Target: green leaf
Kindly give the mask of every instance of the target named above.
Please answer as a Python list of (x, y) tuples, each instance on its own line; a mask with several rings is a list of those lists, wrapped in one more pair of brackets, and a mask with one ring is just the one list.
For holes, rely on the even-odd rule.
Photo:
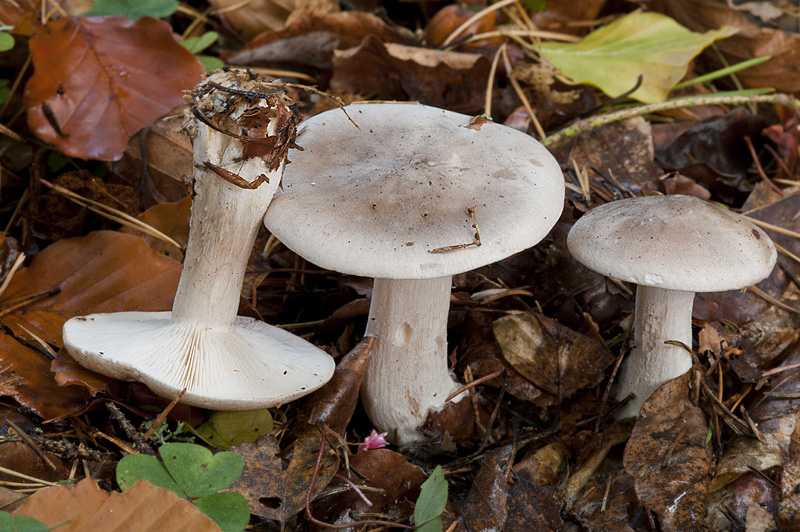
[[(417, 530), (423, 530), (426, 532), (442, 531), (442, 525), (439, 517), (444, 510), (448, 496), (448, 484), (444, 477), (441, 466), (437, 466), (429, 477), (421, 486), (421, 491), (414, 510), (414, 521), (417, 526)], [(423, 528), (430, 522), (438, 521), (438, 527), (430, 528)]]
[(48, 532), (69, 523), (69, 520), (53, 527), (48, 527), (43, 523), (33, 518), (27, 516), (21, 515), (14, 517), (8, 512), (4, 511), (0, 511), (0, 532)]
[(590, 34), (581, 43), (542, 43), (537, 50), (545, 59), (561, 70), (569, 83), (594, 85), (611, 97), (621, 95), (634, 87), (639, 75), (643, 76), (643, 83), (630, 97), (642, 102), (651, 103), (665, 101), (671, 89), (685, 76), (690, 61), (714, 41), (735, 34), (739, 29), (727, 26), (701, 34), (692, 32), (680, 25), (672, 19), (657, 13), (633, 13), (624, 16)]
[(156, 457), (142, 454), (132, 454), (124, 457), (120, 460), (117, 466), (116, 473), (117, 481), (122, 491), (132, 486), (137, 480), (144, 479), (148, 480), (155, 486), (168, 489), (174, 492), (182, 498), (186, 498), (187, 494), (175, 481), (165, 467)]
[(145, 16), (149, 16), (155, 18), (160, 18), (168, 16), (174, 13), (178, 7), (178, 0), (96, 0), (90, 10), (80, 16), (122, 16), (135, 20)]
[(192, 37), (181, 41), (181, 45), (188, 49), (191, 53), (196, 54), (204, 50), (215, 42), (218, 38), (219, 34), (213, 31), (209, 31), (198, 37)]
[(186, 443), (170, 443), (162, 446), (159, 451), (167, 470), (189, 497), (201, 497), (215, 493), (231, 485), (242, 473), (244, 464), (241, 455), (233, 452), (221, 452), (214, 454), (209, 450), (199, 445)]
[(223, 532), (242, 532), (249, 523), (250, 513), (249, 505), (245, 497), (238, 493), (232, 492), (221, 492), (212, 494), (194, 501), (195, 506), (208, 516), (213, 519)]
[(14, 47), (15, 41), (13, 36), (9, 34), (4, 32), (0, 32), (0, 52), (8, 51)]
[(538, 12), (543, 12), (546, 8), (547, 0), (523, 0), (524, 5), (533, 11)]
[(226, 65), (223, 61), (216, 57), (204, 55), (198, 55), (196, 57), (206, 69), (206, 72), (211, 72), (222, 68)]
[(224, 411), (216, 412), (204, 423), (195, 429), (194, 433), (211, 445), (226, 450), (233, 446), (237, 446), (245, 442), (250, 443), (255, 442), (258, 437), (270, 433), (273, 428), (273, 419), (268, 409), (249, 411)]

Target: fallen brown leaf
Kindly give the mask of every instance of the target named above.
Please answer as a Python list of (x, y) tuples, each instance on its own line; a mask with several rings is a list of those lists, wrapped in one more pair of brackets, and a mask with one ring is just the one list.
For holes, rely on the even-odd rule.
[(666, 383), (656, 390), (644, 404), (624, 453), (625, 471), (634, 477), (636, 492), (642, 504), (657, 515), (662, 528), (665, 532), (695, 530), (700, 529), (704, 523), (712, 451), (711, 447), (705, 444), (708, 427), (707, 419), (700, 408), (692, 405), (688, 398), (688, 384), (691, 376), (691, 372)]
[(209, 518), (188, 501), (181, 498), (172, 491), (154, 486), (145, 480), (140, 480), (123, 493), (115, 492), (110, 494), (100, 489), (93, 479), (87, 478), (72, 486), (60, 486), (47, 488), (28, 498), (13, 514), (32, 517), (51, 527), (65, 523), (57, 528), (61, 532), (139, 532), (149, 530), (168, 530), (172, 532), (219, 532), (219, 527)]
[(56, 347), (62, 347), (61, 330), (65, 321), (74, 316), (103, 312), (136, 311), (170, 311), (182, 266), (177, 262), (157, 253), (138, 237), (110, 231), (99, 231), (80, 238), (58, 240), (36, 256), (29, 267), (16, 273), (0, 299), (0, 308), (54, 288), (61, 288), (58, 294), (36, 300), (25, 306), (0, 317), (0, 323), (11, 329), (15, 335), (29, 337), (31, 332)]
[(515, 451), (513, 445), (508, 445), (486, 453), (470, 490), (459, 513), (458, 525), (455, 531), (502, 530), (505, 525), (508, 514), (507, 506), (507, 496), (509, 484), (506, 475), (510, 474), (511, 467), (514, 459)]
[(25, 88), (24, 103), (28, 111), (28, 124), (38, 137), (68, 155), (85, 159), (115, 160), (121, 157), (131, 136), (182, 101), (182, 90), (193, 88), (205, 70), (189, 51), (178, 43), (168, 23), (148, 17), (132, 20), (122, 17), (65, 17), (50, 22), (40, 28), (29, 42), (34, 71)]

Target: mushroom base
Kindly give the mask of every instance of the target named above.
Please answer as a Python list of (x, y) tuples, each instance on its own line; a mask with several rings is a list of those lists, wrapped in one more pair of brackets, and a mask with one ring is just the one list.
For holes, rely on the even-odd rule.
[(123, 380), (144, 382), (155, 394), (172, 399), (186, 388), (182, 403), (217, 410), (252, 410), (273, 407), (301, 397), (319, 388), (331, 378), (335, 365), (332, 358), (322, 350), (287, 332), (250, 318), (238, 317), (232, 327), (203, 327), (173, 322), (171, 312), (123, 312), (110, 314), (97, 314), (69, 319), (64, 326), (63, 339), (68, 351), (81, 365), (99, 373)]
[[(460, 386), (452, 377), (447, 365), (447, 322), (450, 297), (451, 276), (421, 280), (375, 279), (366, 335), (377, 336), (361, 389), (361, 398), (368, 416), (377, 429), (388, 432), (388, 439), (398, 445), (405, 445), (424, 439), (416, 429), (424, 423), (430, 411), (437, 411), (444, 407), (446, 398)], [(464, 392), (451, 401), (457, 402), (469, 395)]]
[(637, 416), (642, 405), (656, 389), (666, 382), (683, 374), (692, 368), (692, 357), (684, 347), (664, 343), (668, 341), (678, 341), (691, 348), (692, 343), (691, 328), (691, 317), (695, 292), (678, 291), (638, 285), (636, 297), (634, 347), (622, 367), (617, 398), (622, 399), (632, 392), (636, 396), (618, 412), (617, 417)]

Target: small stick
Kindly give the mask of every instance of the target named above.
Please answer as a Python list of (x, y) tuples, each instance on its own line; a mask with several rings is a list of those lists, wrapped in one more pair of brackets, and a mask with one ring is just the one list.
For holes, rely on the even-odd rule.
[(774, 190), (782, 197), (784, 197), (783, 191), (768, 178), (761, 165), (754, 147), (751, 140), (749, 136), (744, 136), (744, 139), (747, 145), (748, 149), (755, 164), (757, 170), (761, 178)]
[(269, 183), (269, 178), (264, 174), (260, 174), (256, 179), (251, 182), (249, 182), (237, 175), (223, 168), (208, 161), (204, 161), (204, 165), (220, 177), (233, 185), (246, 190), (254, 190), (264, 183)]
[(21, 478), (33, 482), (49, 486), (55, 486), (59, 484), (47, 481), (30, 476), (17, 472), (13, 470), (2, 467), (0, 467), (0, 472), (19, 478)]
[(112, 417), (121, 427), (129, 438), (134, 442), (141, 452), (152, 455), (154, 453), (146, 438), (143, 438), (141, 434), (130, 422), (120, 410), (114, 402), (107, 402), (105, 406), (110, 413)]
[(61, 292), (61, 287), (54, 287), (54, 288), (12, 300), (7, 302), (5, 306), (0, 307), (0, 317), (4, 316), (12, 312), (42, 299), (45, 299)]
[(177, 404), (187, 391), (187, 388), (184, 388), (172, 401), (159, 415), (147, 431), (143, 436), (145, 440), (149, 440), (157, 428), (158, 428), (169, 413)]
[(665, 468), (669, 463), (669, 461), (679, 442), (685, 435), (689, 427), (686, 423), (675, 439), (664, 457), (661, 463), (661, 468)]
[(436, 248), (432, 250), (428, 250), (429, 253), (444, 253), (473, 246), (477, 247), (481, 246), (481, 239), (475, 216), (476, 205), (466, 209), (469, 216), (472, 221), (472, 226), (475, 231), (475, 236), (474, 234), (475, 241), (470, 243), (447, 246)]
[(6, 423), (11, 426), (24, 442), (36, 452), (49, 468), (55, 471), (58, 469), (55, 465), (45, 454), (26, 432), (17, 425), (10, 419), (6, 417)]
[(497, 371), (474, 380), (462, 386), (452, 393), (446, 398), (444, 402), (446, 403), (448, 402), (465, 391), (477, 385), (502, 375), (505, 371), (505, 368), (504, 368)]
[(344, 482), (350, 486), (369, 507), (373, 507), (373, 504), (364, 494), (355, 483), (354, 483), (349, 479), (339, 474), (335, 474), (334, 477)]
[(609, 475), (601, 506), (600, 511), (601, 515), (605, 513), (606, 505), (608, 497), (610, 491), (610, 487), (614, 476), (613, 474), (609, 474)]

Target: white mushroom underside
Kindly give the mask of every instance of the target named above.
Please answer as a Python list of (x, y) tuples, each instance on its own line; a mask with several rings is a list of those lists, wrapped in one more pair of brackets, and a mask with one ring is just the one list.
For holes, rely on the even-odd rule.
[(69, 320), (64, 326), (63, 335), (65, 345), (80, 364), (95, 371), (125, 380), (142, 382), (160, 396), (173, 397), (186, 387), (183, 403), (220, 410), (248, 410), (272, 407), (303, 396), (320, 387), (329, 380), (334, 370), (334, 361), (327, 353), (290, 333), (250, 318), (237, 317), (233, 327), (202, 327), (186, 323), (172, 323), (171, 312), (123, 312), (110, 314), (96, 314)]

